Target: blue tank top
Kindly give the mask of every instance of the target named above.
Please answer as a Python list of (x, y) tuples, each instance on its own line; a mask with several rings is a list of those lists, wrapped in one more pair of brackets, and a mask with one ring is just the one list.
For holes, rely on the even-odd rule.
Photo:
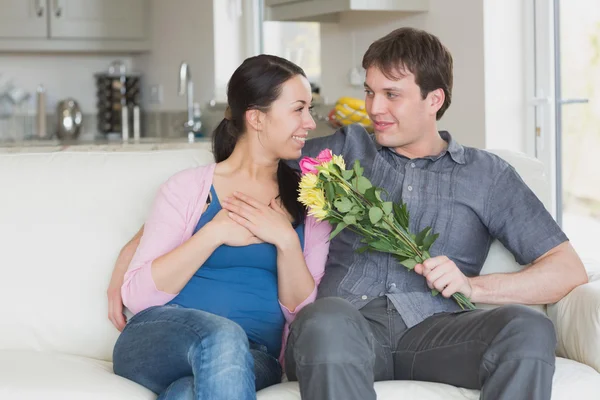
[[(277, 266), (277, 253), (274, 245), (265, 243), (239, 247), (233, 247), (225, 245), (218, 247), (197, 271), (181, 291), (170, 303), (184, 307), (198, 309), (227, 318), (239, 324), (244, 330), (250, 340), (266, 346), (270, 354), (278, 359), (280, 353), (283, 328), (285, 320), (278, 301)], [(195, 233), (210, 221), (222, 209), (215, 191), (211, 185), (212, 201), (201, 217), (193, 233)], [(302, 247), (304, 244), (304, 225), (300, 225), (296, 228)]]

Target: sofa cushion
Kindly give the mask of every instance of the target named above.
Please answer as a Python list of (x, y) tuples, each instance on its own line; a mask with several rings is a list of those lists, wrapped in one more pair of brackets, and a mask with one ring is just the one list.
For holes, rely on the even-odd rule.
[(0, 154), (0, 349), (19, 349), (42, 350), (72, 354), (110, 361), (118, 332), (107, 318), (106, 290), (119, 250), (135, 233), (144, 222), (159, 186), (173, 174), (183, 169), (212, 162), (212, 154), (204, 149), (171, 151), (129, 152), (14, 154)]
[[(557, 358), (556, 367), (556, 372), (554, 376), (552, 400), (596, 399), (600, 390), (600, 375), (593, 368), (577, 362), (562, 358)], [(440, 399), (449, 400), (479, 400), (479, 391), (464, 389), (442, 384), (427, 382), (405, 381), (386, 381), (376, 383), (377, 400), (392, 400), (405, 399), (434, 400)], [(301, 400), (297, 382), (288, 382), (262, 390), (258, 395), (258, 400)]]
[(0, 399), (21, 400), (120, 400), (152, 400), (157, 397), (152, 392), (133, 382), (113, 374), (111, 363), (77, 356), (70, 356), (47, 352), (11, 350), (0, 350)]

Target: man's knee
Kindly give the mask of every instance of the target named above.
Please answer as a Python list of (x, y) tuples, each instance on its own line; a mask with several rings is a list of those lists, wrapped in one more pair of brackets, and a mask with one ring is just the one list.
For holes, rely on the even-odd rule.
[(290, 344), (294, 349), (295, 360), (300, 363), (305, 357), (310, 358), (310, 362), (328, 362), (343, 361), (349, 357), (363, 357), (372, 350), (370, 329), (367, 322), (359, 311), (347, 301), (339, 298), (332, 297), (320, 299), (303, 309), (291, 326)]
[(541, 313), (524, 306), (505, 306), (498, 309), (498, 317), (503, 327), (497, 336), (505, 343), (504, 356), (510, 359), (536, 358), (554, 364), (554, 357), (557, 339), (554, 326), (551, 320)]

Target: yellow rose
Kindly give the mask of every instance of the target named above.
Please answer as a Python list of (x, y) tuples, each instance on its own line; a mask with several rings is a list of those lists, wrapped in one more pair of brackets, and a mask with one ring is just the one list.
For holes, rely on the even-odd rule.
[(326, 202), (323, 190), (315, 187), (311, 187), (309, 188), (301, 189), (298, 199), (300, 202), (309, 208), (309, 215), (315, 216), (318, 219), (323, 220), (327, 215), (326, 206)]
[(346, 169), (346, 165), (344, 160), (342, 156), (338, 155), (334, 155), (333, 158), (333, 163), (339, 166), (342, 171), (343, 171)]
[(303, 175), (302, 176), (299, 186), (301, 191), (302, 190), (307, 189), (311, 189), (316, 187), (318, 182), (318, 176), (312, 173), (308, 173)]

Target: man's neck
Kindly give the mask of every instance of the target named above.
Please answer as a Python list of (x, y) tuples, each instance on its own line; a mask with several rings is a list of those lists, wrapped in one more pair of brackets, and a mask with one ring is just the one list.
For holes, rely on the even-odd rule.
[(403, 146), (392, 148), (396, 153), (410, 159), (415, 159), (438, 155), (448, 147), (448, 143), (441, 137), (437, 131), (421, 139), (420, 141), (407, 144)]

